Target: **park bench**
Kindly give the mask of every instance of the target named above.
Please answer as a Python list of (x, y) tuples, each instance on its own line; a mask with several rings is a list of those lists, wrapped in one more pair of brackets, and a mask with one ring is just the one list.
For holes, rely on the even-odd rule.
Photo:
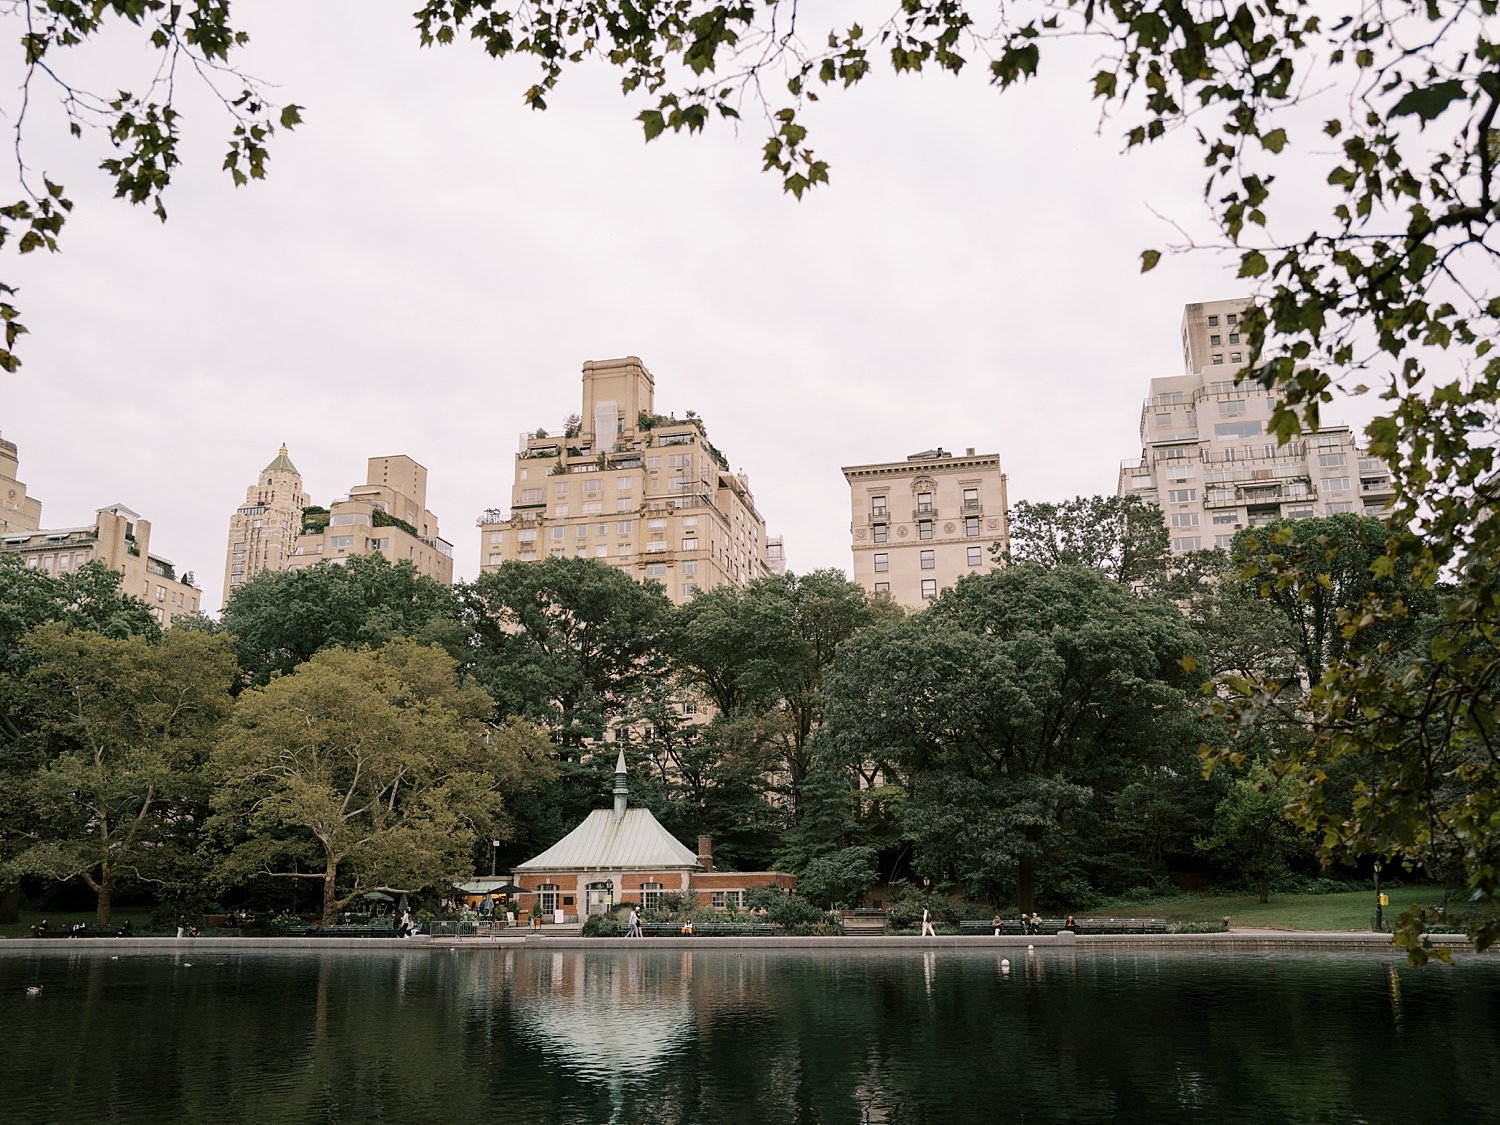
[(712, 922), (696, 922), (690, 923), (672, 922), (668, 923), (641, 923), (642, 934), (647, 937), (708, 936), (773, 936), (774, 926), (768, 923)]
[[(1170, 927), (1166, 920), (1149, 918), (1086, 918), (1075, 920), (1074, 934), (1154, 934), (1167, 933)], [(962, 933), (992, 934), (994, 929), (992, 920), (967, 919), (960, 921), (959, 926)], [(1020, 918), (1005, 918), (1000, 931), (1007, 936), (1024, 936)], [(1041, 919), (1041, 933), (1045, 935), (1055, 934), (1065, 929), (1066, 919)]]

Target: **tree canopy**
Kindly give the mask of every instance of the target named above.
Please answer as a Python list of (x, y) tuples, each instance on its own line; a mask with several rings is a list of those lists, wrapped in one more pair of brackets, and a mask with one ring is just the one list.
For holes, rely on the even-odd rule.
[[(1011, 510), (1009, 548), (1004, 559), (1017, 563), (1032, 563), (1046, 567), (1077, 566), (1090, 567), (1127, 586), (1155, 587), (1165, 582), (1170, 557), (1168, 533), (1159, 507), (1135, 495), (1117, 496), (1095, 495), (1058, 502), (1019, 501)], [(991, 549), (998, 555), (1000, 544)]]

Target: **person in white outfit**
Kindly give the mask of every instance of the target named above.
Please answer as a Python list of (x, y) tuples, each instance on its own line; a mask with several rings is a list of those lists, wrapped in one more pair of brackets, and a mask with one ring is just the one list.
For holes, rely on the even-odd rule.
[(930, 908), (924, 906), (922, 922), (921, 936), (935, 936), (935, 932), (931, 920)]

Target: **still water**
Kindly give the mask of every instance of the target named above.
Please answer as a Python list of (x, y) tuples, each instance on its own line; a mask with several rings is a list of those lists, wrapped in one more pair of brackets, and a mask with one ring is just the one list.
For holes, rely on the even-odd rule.
[(207, 939), (171, 953), (0, 942), (0, 1122), (325, 1122), (728, 1123), (1181, 1122), (1393, 1123), (1493, 1121), (1500, 1078), (1500, 958), (1460, 958), (1459, 965), (1412, 970), (1391, 955), (1204, 951), (865, 951), (426, 949), (273, 952), (220, 950)]

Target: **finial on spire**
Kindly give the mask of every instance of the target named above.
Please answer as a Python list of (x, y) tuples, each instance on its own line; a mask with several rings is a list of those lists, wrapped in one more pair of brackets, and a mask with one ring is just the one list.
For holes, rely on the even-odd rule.
[(615, 773), (615, 781), (613, 793), (614, 801), (613, 816), (616, 821), (623, 819), (627, 809), (628, 790), (627, 785), (627, 769), (622, 747), (618, 755)]

